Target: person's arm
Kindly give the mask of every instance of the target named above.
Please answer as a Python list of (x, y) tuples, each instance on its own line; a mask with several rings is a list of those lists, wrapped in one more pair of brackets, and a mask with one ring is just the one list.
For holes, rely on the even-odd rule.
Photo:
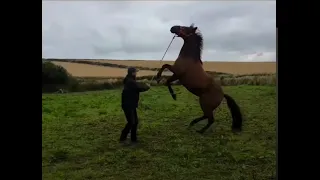
[(147, 84), (139, 82), (135, 83), (137, 84), (139, 92), (144, 92), (149, 90), (150, 88), (151, 87), (147, 85)]
[(145, 84), (141, 83), (131, 80), (130, 79), (127, 83), (127, 85), (131, 90), (140, 92), (144, 92), (150, 89), (150, 87)]

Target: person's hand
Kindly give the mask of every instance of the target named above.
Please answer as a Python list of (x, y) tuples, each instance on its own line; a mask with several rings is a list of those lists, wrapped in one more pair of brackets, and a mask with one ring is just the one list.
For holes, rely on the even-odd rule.
[(150, 84), (148, 83), (145, 84), (150, 88)]

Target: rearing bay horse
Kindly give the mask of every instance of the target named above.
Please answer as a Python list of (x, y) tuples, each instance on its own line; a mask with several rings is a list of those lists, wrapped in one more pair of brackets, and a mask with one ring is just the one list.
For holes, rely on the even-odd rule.
[(220, 85), (215, 82), (214, 78), (210, 75), (205, 72), (203, 68), (202, 63), (201, 57), (203, 45), (203, 39), (201, 33), (196, 31), (197, 27), (196, 28), (193, 24), (189, 27), (185, 26), (175, 26), (171, 27), (170, 31), (178, 37), (180, 37), (184, 40), (184, 44), (181, 49), (179, 55), (174, 64), (175, 65), (164, 64), (157, 74), (157, 82), (159, 83), (163, 70), (167, 69), (173, 73), (173, 75), (167, 79), (166, 84), (173, 99), (176, 100), (176, 95), (171, 87), (171, 83), (176, 80), (179, 80), (182, 85), (189, 91), (195, 95), (199, 97), (199, 101), (201, 108), (203, 112), (203, 116), (197, 118), (192, 121), (189, 126), (192, 126), (197, 123), (203, 120), (208, 119), (208, 124), (197, 132), (204, 133), (214, 122), (214, 111), (221, 103), (224, 97), (227, 101), (227, 104), (231, 112), (232, 118), (232, 130), (238, 132), (242, 130), (242, 115), (239, 107), (233, 98), (228, 95), (224, 93)]

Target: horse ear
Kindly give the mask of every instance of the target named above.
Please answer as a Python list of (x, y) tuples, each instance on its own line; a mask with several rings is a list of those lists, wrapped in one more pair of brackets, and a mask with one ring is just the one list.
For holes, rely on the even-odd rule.
[(192, 28), (194, 29), (195, 32), (197, 29), (197, 27)]

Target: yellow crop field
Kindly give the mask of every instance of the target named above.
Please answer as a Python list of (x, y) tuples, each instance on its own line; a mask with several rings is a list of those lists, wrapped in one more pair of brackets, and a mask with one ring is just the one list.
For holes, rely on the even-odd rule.
[[(212, 71), (228, 73), (233, 74), (247, 74), (268, 73), (276, 73), (276, 62), (213, 62), (205, 61), (203, 66), (206, 71)], [(172, 64), (175, 62), (173, 61), (162, 61), (162, 63), (161, 64), (159, 59), (159, 61), (153, 61), (155, 60), (150, 61), (134, 60), (83, 60), (86, 61), (105, 62), (115, 64), (130, 66), (148, 67), (151, 68), (160, 68), (163, 63)]]
[[(237, 75), (249, 74), (272, 73), (276, 73), (276, 62), (211, 62), (205, 61), (203, 66), (206, 71), (213, 71), (232, 74)], [(81, 77), (122, 77), (126, 75), (127, 70), (124, 68), (120, 68), (103, 66), (86, 64), (53, 61), (55, 64), (60, 65), (65, 68), (68, 72), (74, 76)], [(132, 60), (83, 60), (79, 59), (76, 61), (90, 61), (104, 63), (108, 63), (120, 65), (139, 67), (152, 68), (159, 68), (165, 63), (173, 65), (174, 61), (164, 61), (160, 63), (160, 61), (154, 61)], [(157, 71), (149, 70), (140, 70), (137, 76), (144, 76), (155, 75)], [(169, 72), (164, 72), (163, 76), (164, 75), (169, 75), (173, 73)]]
[[(122, 77), (126, 75), (127, 71), (126, 69), (122, 68), (116, 68), (108, 67), (93, 65), (75, 63), (63, 62), (54, 62), (56, 61), (52, 62), (57, 65), (59, 65), (63, 67), (72, 75), (76, 77)], [(155, 74), (157, 73), (154, 71), (144, 70), (140, 70), (138, 74), (138, 76), (156, 75)]]
[(173, 61), (164, 61), (160, 62), (160, 60), (151, 60), (153, 61), (144, 60), (146, 61), (142, 60), (83, 60), (86, 61), (91, 61), (104, 63), (105, 62), (115, 64), (121, 65), (142, 67), (155, 68), (160, 68), (161, 66), (162, 65), (167, 63), (172, 65), (175, 62)]

